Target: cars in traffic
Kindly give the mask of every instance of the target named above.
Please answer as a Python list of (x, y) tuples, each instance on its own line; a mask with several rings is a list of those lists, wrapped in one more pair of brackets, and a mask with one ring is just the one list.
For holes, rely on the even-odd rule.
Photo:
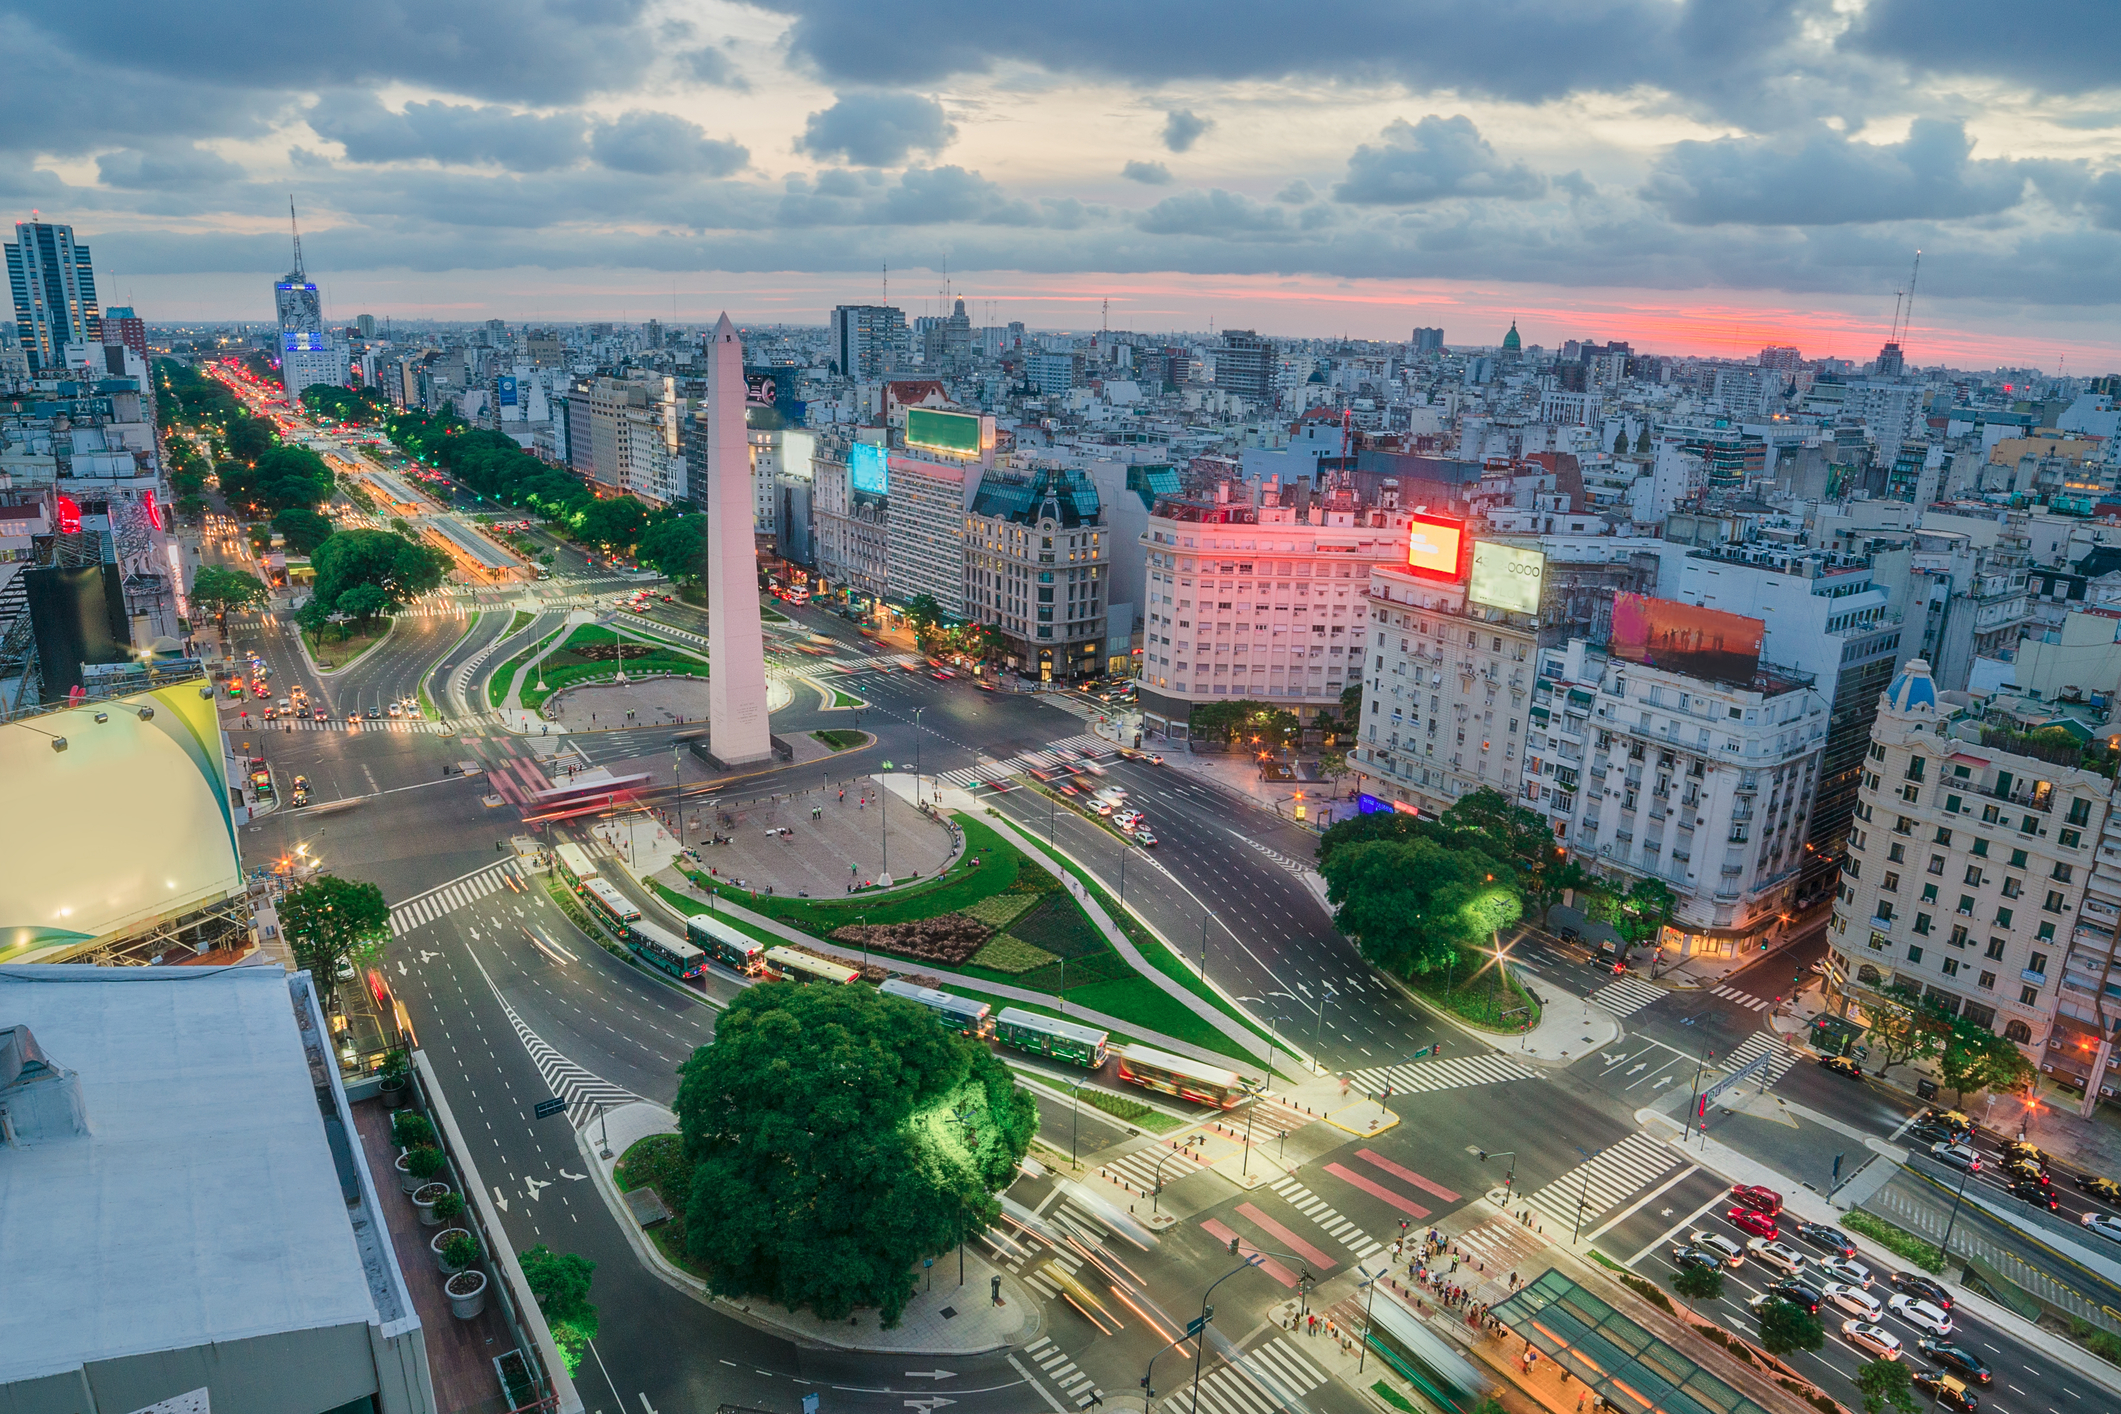
[(1808, 1244), (1842, 1257), (1853, 1257), (1858, 1250), (1852, 1240), (1839, 1229), (1830, 1225), (1806, 1221), (1797, 1223), (1795, 1230), (1799, 1238)]
[(1774, 1218), (1768, 1214), (1744, 1207), (1732, 1207), (1726, 1214), (1726, 1221), (1755, 1236), (1771, 1239), (1779, 1237), (1779, 1228)]
[(1970, 1173), (1978, 1173), (1982, 1167), (1982, 1162), (1977, 1152), (1965, 1143), (1939, 1141), (1931, 1145), (1931, 1154), (1937, 1161)]
[(1745, 1249), (1728, 1237), (1706, 1230), (1697, 1229), (1688, 1234), (1688, 1243), (1696, 1249), (1713, 1252), (1728, 1265), (1734, 1267), (1742, 1265), (1745, 1258)]
[(1899, 1360), (1904, 1349), (1900, 1338), (1882, 1327), (1873, 1323), (1854, 1320), (1842, 1322), (1841, 1332), (1848, 1343), (1882, 1360)]
[(1783, 1198), (1780, 1193), (1762, 1186), (1740, 1184), (1733, 1187), (1731, 1197), (1739, 1206), (1771, 1216), (1779, 1215), (1783, 1207)]
[(1908, 1323), (1932, 1335), (1947, 1336), (1953, 1332), (1952, 1318), (1944, 1311), (1924, 1300), (1910, 1294), (1897, 1294), (1887, 1299), (1887, 1308)]
[(1871, 1284), (1873, 1275), (1871, 1269), (1860, 1261), (1844, 1256), (1829, 1256), (1819, 1260), (1820, 1269), (1835, 1279), (1862, 1288), (1868, 1288)]
[(1859, 1287), (1836, 1281), (1822, 1283), (1820, 1290), (1825, 1301), (1852, 1315), (1866, 1319), (1874, 1319), (1884, 1311), (1883, 1303)]
[(1931, 1278), (1920, 1274), (1907, 1272), (1895, 1272), (1888, 1275), (1887, 1281), (1897, 1291), (1915, 1296), (1943, 1310), (1949, 1311), (1955, 1302), (1948, 1288)]
[(1812, 1284), (1792, 1278), (1785, 1278), (1769, 1285), (1765, 1290), (1765, 1294), (1796, 1304), (1811, 1314), (1817, 1314), (1823, 1298), (1820, 1291)]
[(2110, 1241), (2121, 1243), (2121, 1220), (2102, 1213), (2088, 1211), (2080, 1216), (2080, 1223), (2086, 1228), (2097, 1235)]
[(1938, 1406), (1965, 1414), (1971, 1414), (1979, 1408), (1979, 1397), (1958, 1377), (1940, 1372), (1920, 1370), (1911, 1372), (1910, 1381), (1914, 1388)]
[(2121, 1184), (2117, 1184), (2114, 1180), (2089, 1174), (2080, 1174), (2073, 1181), (2081, 1191), (2108, 1202), (2121, 1203)]
[(1808, 1264), (1808, 1257), (1782, 1242), (1756, 1237), (1746, 1242), (1746, 1249), (1764, 1264), (1788, 1275), (1794, 1275), (1802, 1271)]
[(1706, 1270), (1721, 1270), (1725, 1264), (1724, 1260), (1719, 1254), (1688, 1245), (1681, 1245), (1672, 1250), (1671, 1259), (1676, 1267), (1683, 1269), (1697, 1267)]
[(1917, 1338), (1916, 1347), (1926, 1358), (1961, 1378), (1985, 1385), (1992, 1382), (1993, 1373), (1980, 1357), (1964, 1347), (1939, 1337), (1925, 1336)]
[(1820, 1059), (1819, 1064), (1822, 1068), (1832, 1073), (1853, 1079), (1863, 1079), (1864, 1072), (1860, 1064), (1851, 1058), (1844, 1056), (1827, 1056)]

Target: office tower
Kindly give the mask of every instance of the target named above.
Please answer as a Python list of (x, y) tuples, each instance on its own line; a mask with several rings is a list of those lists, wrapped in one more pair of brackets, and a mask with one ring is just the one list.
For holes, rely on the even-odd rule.
[(754, 515), (751, 454), (746, 427), (743, 350), (732, 322), (724, 312), (713, 331), (708, 351), (708, 463), (704, 474), (708, 522), (709, 651), (712, 671), (708, 681), (710, 746), (715, 761), (725, 767), (767, 760), (772, 754), (767, 708), (757, 571), (752, 528)]
[(293, 269), (274, 287), (284, 392), (296, 399), (306, 388), (319, 383), (342, 387), (349, 379), (348, 352), (326, 331), (317, 286), (306, 279), (297, 225), (291, 200), (290, 215), (293, 238)]
[(1424, 354), (1444, 351), (1444, 330), (1439, 327), (1417, 327), (1413, 330), (1410, 353), (1417, 357)]
[(848, 305), (836, 307), (830, 315), (830, 359), (842, 375), (857, 380), (877, 379), (907, 367), (910, 361), (910, 333), (902, 310), (889, 306)]
[(987, 471), (966, 514), (968, 533), (964, 557), (964, 613), (977, 621), (997, 626), (1004, 635), (1007, 666), (1049, 682), (1097, 676), (1104, 668), (1105, 613), (1112, 548), (1098, 490), (1085, 472), (1044, 467), (1030, 472)]
[(1253, 330), (1230, 330), (1225, 333), (1216, 354), (1216, 386), (1220, 389), (1255, 401), (1263, 406), (1271, 406), (1274, 397), (1275, 349), (1271, 340), (1261, 338)]
[(376, 327), (376, 319), (372, 314), (364, 313), (356, 316), (355, 327), (363, 339), (371, 339), (375, 337)]
[(65, 345), (100, 342), (101, 324), (89, 247), (75, 243), (72, 226), (34, 221), (16, 224), (16, 241), (5, 246), (18, 341), (33, 373), (65, 368)]
[(1799, 349), (1787, 346), (1769, 346), (1762, 349), (1758, 362), (1761, 369), (1772, 369), (1794, 373), (1802, 367), (1802, 358)]

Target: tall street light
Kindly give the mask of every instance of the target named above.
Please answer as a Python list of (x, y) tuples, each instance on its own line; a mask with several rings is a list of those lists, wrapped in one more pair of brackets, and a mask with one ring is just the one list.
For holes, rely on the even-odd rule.
[(916, 806), (921, 803), (921, 753), (920, 720), (925, 708), (915, 708), (912, 712), (916, 733)]

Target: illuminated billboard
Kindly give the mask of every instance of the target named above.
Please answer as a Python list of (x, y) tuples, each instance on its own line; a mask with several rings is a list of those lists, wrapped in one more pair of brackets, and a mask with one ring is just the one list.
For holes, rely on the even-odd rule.
[(1410, 572), (1420, 577), (1456, 583), (1463, 581), (1467, 571), (1466, 558), (1469, 541), (1464, 520), (1418, 514), (1410, 517), (1411, 524), (1406, 565)]
[(852, 488), (858, 493), (866, 493), (878, 496), (888, 495), (888, 463), (884, 449), (868, 443), (854, 443), (850, 449), (848, 463)]
[(1493, 542), (1476, 542), (1472, 548), (1468, 598), (1474, 602), (1518, 613), (1537, 614), (1540, 604), (1545, 557), (1542, 552)]
[(1749, 683), (1758, 672), (1765, 628), (1763, 620), (1634, 593), (1618, 593), (1614, 600), (1610, 646), (1613, 656), (1710, 680), (1739, 685)]
[(501, 376), (496, 378), (496, 401), (499, 406), (518, 406), (518, 382), (514, 376)]
[(962, 457), (977, 457), (982, 449), (982, 420), (979, 416), (918, 407), (908, 409), (905, 437), (906, 446)]

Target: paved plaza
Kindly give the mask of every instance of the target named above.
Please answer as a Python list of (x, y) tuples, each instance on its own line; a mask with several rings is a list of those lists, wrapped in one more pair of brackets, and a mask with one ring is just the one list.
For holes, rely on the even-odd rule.
[[(557, 729), (574, 732), (695, 723), (705, 728), (707, 716), (707, 678), (672, 676), (644, 678), (623, 683), (604, 682), (571, 687), (554, 693), (543, 709)], [(791, 685), (786, 677), (774, 677), (767, 684), (768, 710), (778, 710), (792, 700)]]
[[(714, 801), (689, 802), (681, 820), (685, 842), (697, 851), (702, 866), (716, 876), (757, 890), (817, 897), (847, 893), (850, 882), (873, 882), (888, 874), (895, 881), (932, 875), (953, 859), (953, 832), (893, 792), (881, 792), (875, 775), (844, 777), (830, 772), (831, 761), (819, 761), (820, 785), (801, 792), (751, 796), (735, 789)], [(719, 834), (728, 844), (710, 843)]]

